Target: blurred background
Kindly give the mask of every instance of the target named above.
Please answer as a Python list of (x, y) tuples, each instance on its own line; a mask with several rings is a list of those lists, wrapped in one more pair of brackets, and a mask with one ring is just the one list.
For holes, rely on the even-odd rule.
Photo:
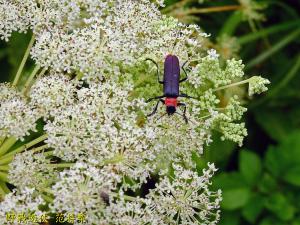
[[(207, 161), (214, 162), (219, 169), (218, 175), (214, 179), (213, 187), (223, 189), (222, 216), (221, 225), (257, 224), (262, 225), (300, 225), (300, 16), (300, 0), (272, 0), (264, 1), (238, 0), (166, 0), (166, 7), (161, 9), (164, 14), (171, 15), (186, 23), (197, 23), (206, 32), (211, 34), (210, 40), (204, 45), (208, 48), (216, 48), (222, 61), (233, 57), (242, 59), (246, 65), (245, 72), (248, 76), (260, 75), (271, 80), (268, 93), (249, 99), (245, 98), (244, 102), (248, 109), (244, 118), (248, 131), (248, 135), (242, 148), (229, 141), (221, 141), (218, 133), (213, 134), (214, 143), (206, 148), (203, 158), (194, 157), (199, 171), (205, 166)], [(3, 82), (12, 80), (28, 44), (31, 34), (16, 34), (12, 36), (10, 43), (0, 42), (0, 81)], [(29, 73), (32, 69), (33, 63), (26, 66)]]

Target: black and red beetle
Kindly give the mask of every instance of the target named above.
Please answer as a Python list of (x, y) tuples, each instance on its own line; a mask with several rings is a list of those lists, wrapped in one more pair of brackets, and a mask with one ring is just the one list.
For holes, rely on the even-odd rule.
[(160, 80), (159, 75), (159, 69), (157, 64), (154, 60), (147, 58), (147, 59), (155, 64), (157, 68), (157, 72), (158, 82), (163, 85), (163, 95), (154, 97), (147, 100), (146, 103), (156, 99), (159, 99), (152, 113), (151, 113), (146, 116), (151, 116), (155, 114), (157, 110), (159, 103), (163, 103), (166, 107), (166, 114), (171, 115), (175, 113), (180, 114), (176, 112), (176, 108), (181, 106), (184, 108), (183, 113), (183, 117), (186, 123), (188, 122), (186, 115), (186, 103), (178, 102), (177, 98), (179, 97), (190, 98), (194, 98), (187, 95), (179, 92), (179, 83), (186, 81), (188, 77), (184, 67), (188, 61), (185, 62), (181, 67), (184, 72), (186, 76), (180, 80), (180, 66), (178, 57), (170, 54), (166, 56), (164, 63), (164, 72), (163, 81)]

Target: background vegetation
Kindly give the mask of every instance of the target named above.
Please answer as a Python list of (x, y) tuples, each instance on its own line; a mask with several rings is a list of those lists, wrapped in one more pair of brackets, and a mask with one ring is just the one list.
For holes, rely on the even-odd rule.
[[(254, 224), (265, 225), (300, 225), (300, 92), (299, 88), (300, 80), (300, 19), (299, 15), (300, 7), (300, 1), (286, 0), (252, 1), (248, 0), (232, 1), (228, 0), (211, 1), (189, 0), (166, 0), (167, 7), (163, 9), (164, 13), (174, 16), (184, 22), (197, 22), (207, 33), (211, 33), (212, 40), (211, 47), (216, 48), (223, 58), (237, 57), (242, 59), (247, 66), (245, 71), (249, 75), (262, 75), (271, 81), (270, 90), (265, 94), (252, 101), (248, 106), (248, 111), (245, 120), (249, 134), (241, 148), (230, 142), (220, 140), (217, 132), (214, 136), (214, 143), (205, 150), (204, 158), (195, 158), (199, 169), (208, 161), (215, 162), (219, 168), (219, 173), (214, 182), (214, 187), (223, 189), (222, 218), (222, 225)], [(10, 42), (0, 42), (0, 82), (12, 80), (29, 41), (31, 35), (14, 34)], [(32, 69), (30, 63), (27, 67), (28, 73)]]

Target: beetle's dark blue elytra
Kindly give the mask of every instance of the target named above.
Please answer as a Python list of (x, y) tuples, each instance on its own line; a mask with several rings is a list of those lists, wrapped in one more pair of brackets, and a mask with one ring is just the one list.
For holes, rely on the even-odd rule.
[(169, 115), (173, 115), (176, 111), (176, 107), (180, 106), (184, 107), (183, 113), (183, 117), (187, 124), (188, 120), (186, 116), (186, 104), (177, 101), (177, 97), (193, 98), (183, 93), (180, 94), (179, 88), (179, 84), (184, 81), (188, 79), (184, 66), (187, 62), (182, 65), (182, 69), (186, 76), (182, 79), (180, 79), (180, 63), (178, 57), (170, 54), (166, 56), (164, 63), (164, 72), (163, 81), (160, 80), (159, 75), (159, 69), (157, 64), (154, 60), (150, 59), (145, 59), (153, 62), (157, 67), (157, 77), (159, 83), (163, 84), (163, 90), (164, 94), (162, 96), (158, 96), (148, 99), (147, 102), (149, 102), (155, 99), (159, 99), (152, 113), (151, 113), (146, 116), (151, 116), (155, 114), (157, 110), (159, 103), (162, 102), (166, 107), (166, 113)]
[(165, 58), (164, 67), (164, 72), (163, 87), (164, 95), (167, 97), (178, 97), (179, 95), (179, 85), (180, 73), (180, 69), (179, 60), (177, 56), (173, 55), (169, 55)]

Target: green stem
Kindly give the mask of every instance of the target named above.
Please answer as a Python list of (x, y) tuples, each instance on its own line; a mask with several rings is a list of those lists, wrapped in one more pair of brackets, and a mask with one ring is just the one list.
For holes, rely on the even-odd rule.
[(7, 165), (0, 165), (0, 170), (3, 171), (9, 171), (9, 166)]
[(31, 152), (36, 153), (48, 148), (48, 144), (46, 144), (32, 149), (30, 149)]
[(1, 137), (0, 140), (0, 147), (1, 147), (6, 138), (7, 137)]
[(223, 26), (218, 36), (220, 37), (224, 35), (232, 36), (234, 34), (237, 27), (241, 22), (242, 20), (242, 12), (240, 11), (235, 11), (227, 20)]
[(5, 197), (6, 193), (4, 189), (0, 186), (0, 201)]
[(46, 202), (51, 203), (54, 201), (54, 198), (51, 197), (47, 195), (43, 194), (41, 194), (42, 197)]
[(262, 37), (275, 33), (293, 28), (294, 27), (300, 26), (300, 20), (295, 20), (297, 21), (292, 21), (284, 23), (260, 30), (260, 31), (239, 37), (238, 39), (238, 43), (241, 45), (246, 44), (250, 42), (254, 41)]
[(6, 154), (5, 157), (9, 156), (14, 155), (23, 151), (26, 149), (31, 147), (45, 140), (48, 136), (49, 135), (45, 134), (33, 140), (28, 143), (23, 145), (16, 149)]
[(204, 13), (219, 12), (235, 10), (243, 9), (241, 5), (228, 5), (226, 6), (220, 6), (204, 8), (192, 8), (188, 10), (185, 11), (185, 14), (199, 14)]
[(34, 43), (35, 39), (35, 35), (33, 34), (30, 41), (25, 53), (22, 60), (17, 72), (17, 73), (14, 79), (13, 84), (15, 86), (17, 86), (19, 80), (22, 72), (24, 68), (26, 62), (30, 53), (30, 51)]
[(17, 141), (18, 140), (14, 137), (9, 137), (9, 138), (5, 140), (0, 149), (0, 156), (4, 155)]
[(43, 188), (39, 190), (41, 191), (52, 195), (53, 193), (53, 191), (49, 188)]
[[(29, 77), (26, 82), (23, 88), (22, 92), (25, 96), (29, 90), (30, 86), (31, 83), (33, 79), (40, 69), (41, 67), (38, 65), (36, 65)], [(40, 74), (44, 74), (46, 72), (46, 68), (45, 70), (44, 68)]]
[(256, 57), (248, 63), (246, 65), (245, 69), (249, 69), (262, 62), (284, 47), (289, 43), (298, 37), (300, 33), (300, 29), (297, 29), (285, 37), (275, 45), (271, 48), (263, 52), (263, 53)]
[(68, 168), (76, 164), (74, 163), (60, 163), (56, 164), (48, 164), (49, 167), (56, 168)]
[(4, 165), (8, 164), (13, 160), (14, 156), (13, 155), (11, 156), (4, 157), (0, 159), (0, 165)]
[(8, 174), (4, 172), (0, 171), (0, 181), (9, 182), (8, 178)]
[(124, 160), (124, 156), (121, 154), (117, 154), (117, 155), (110, 159), (106, 160), (104, 160), (103, 164), (106, 165), (111, 164), (115, 164), (120, 162)]
[(11, 192), (7, 186), (5, 182), (0, 181), (0, 188), (7, 194)]
[(42, 153), (47, 157), (48, 156), (52, 156), (54, 151), (52, 150), (53, 151), (49, 151)]
[(236, 86), (248, 83), (251, 78), (238, 82), (227, 85), (214, 89), (213, 91), (217, 91), (222, 90), (227, 88)]
[(77, 72), (77, 74), (75, 78), (75, 79), (80, 80), (83, 78), (84, 74), (85, 73), (79, 72)]

